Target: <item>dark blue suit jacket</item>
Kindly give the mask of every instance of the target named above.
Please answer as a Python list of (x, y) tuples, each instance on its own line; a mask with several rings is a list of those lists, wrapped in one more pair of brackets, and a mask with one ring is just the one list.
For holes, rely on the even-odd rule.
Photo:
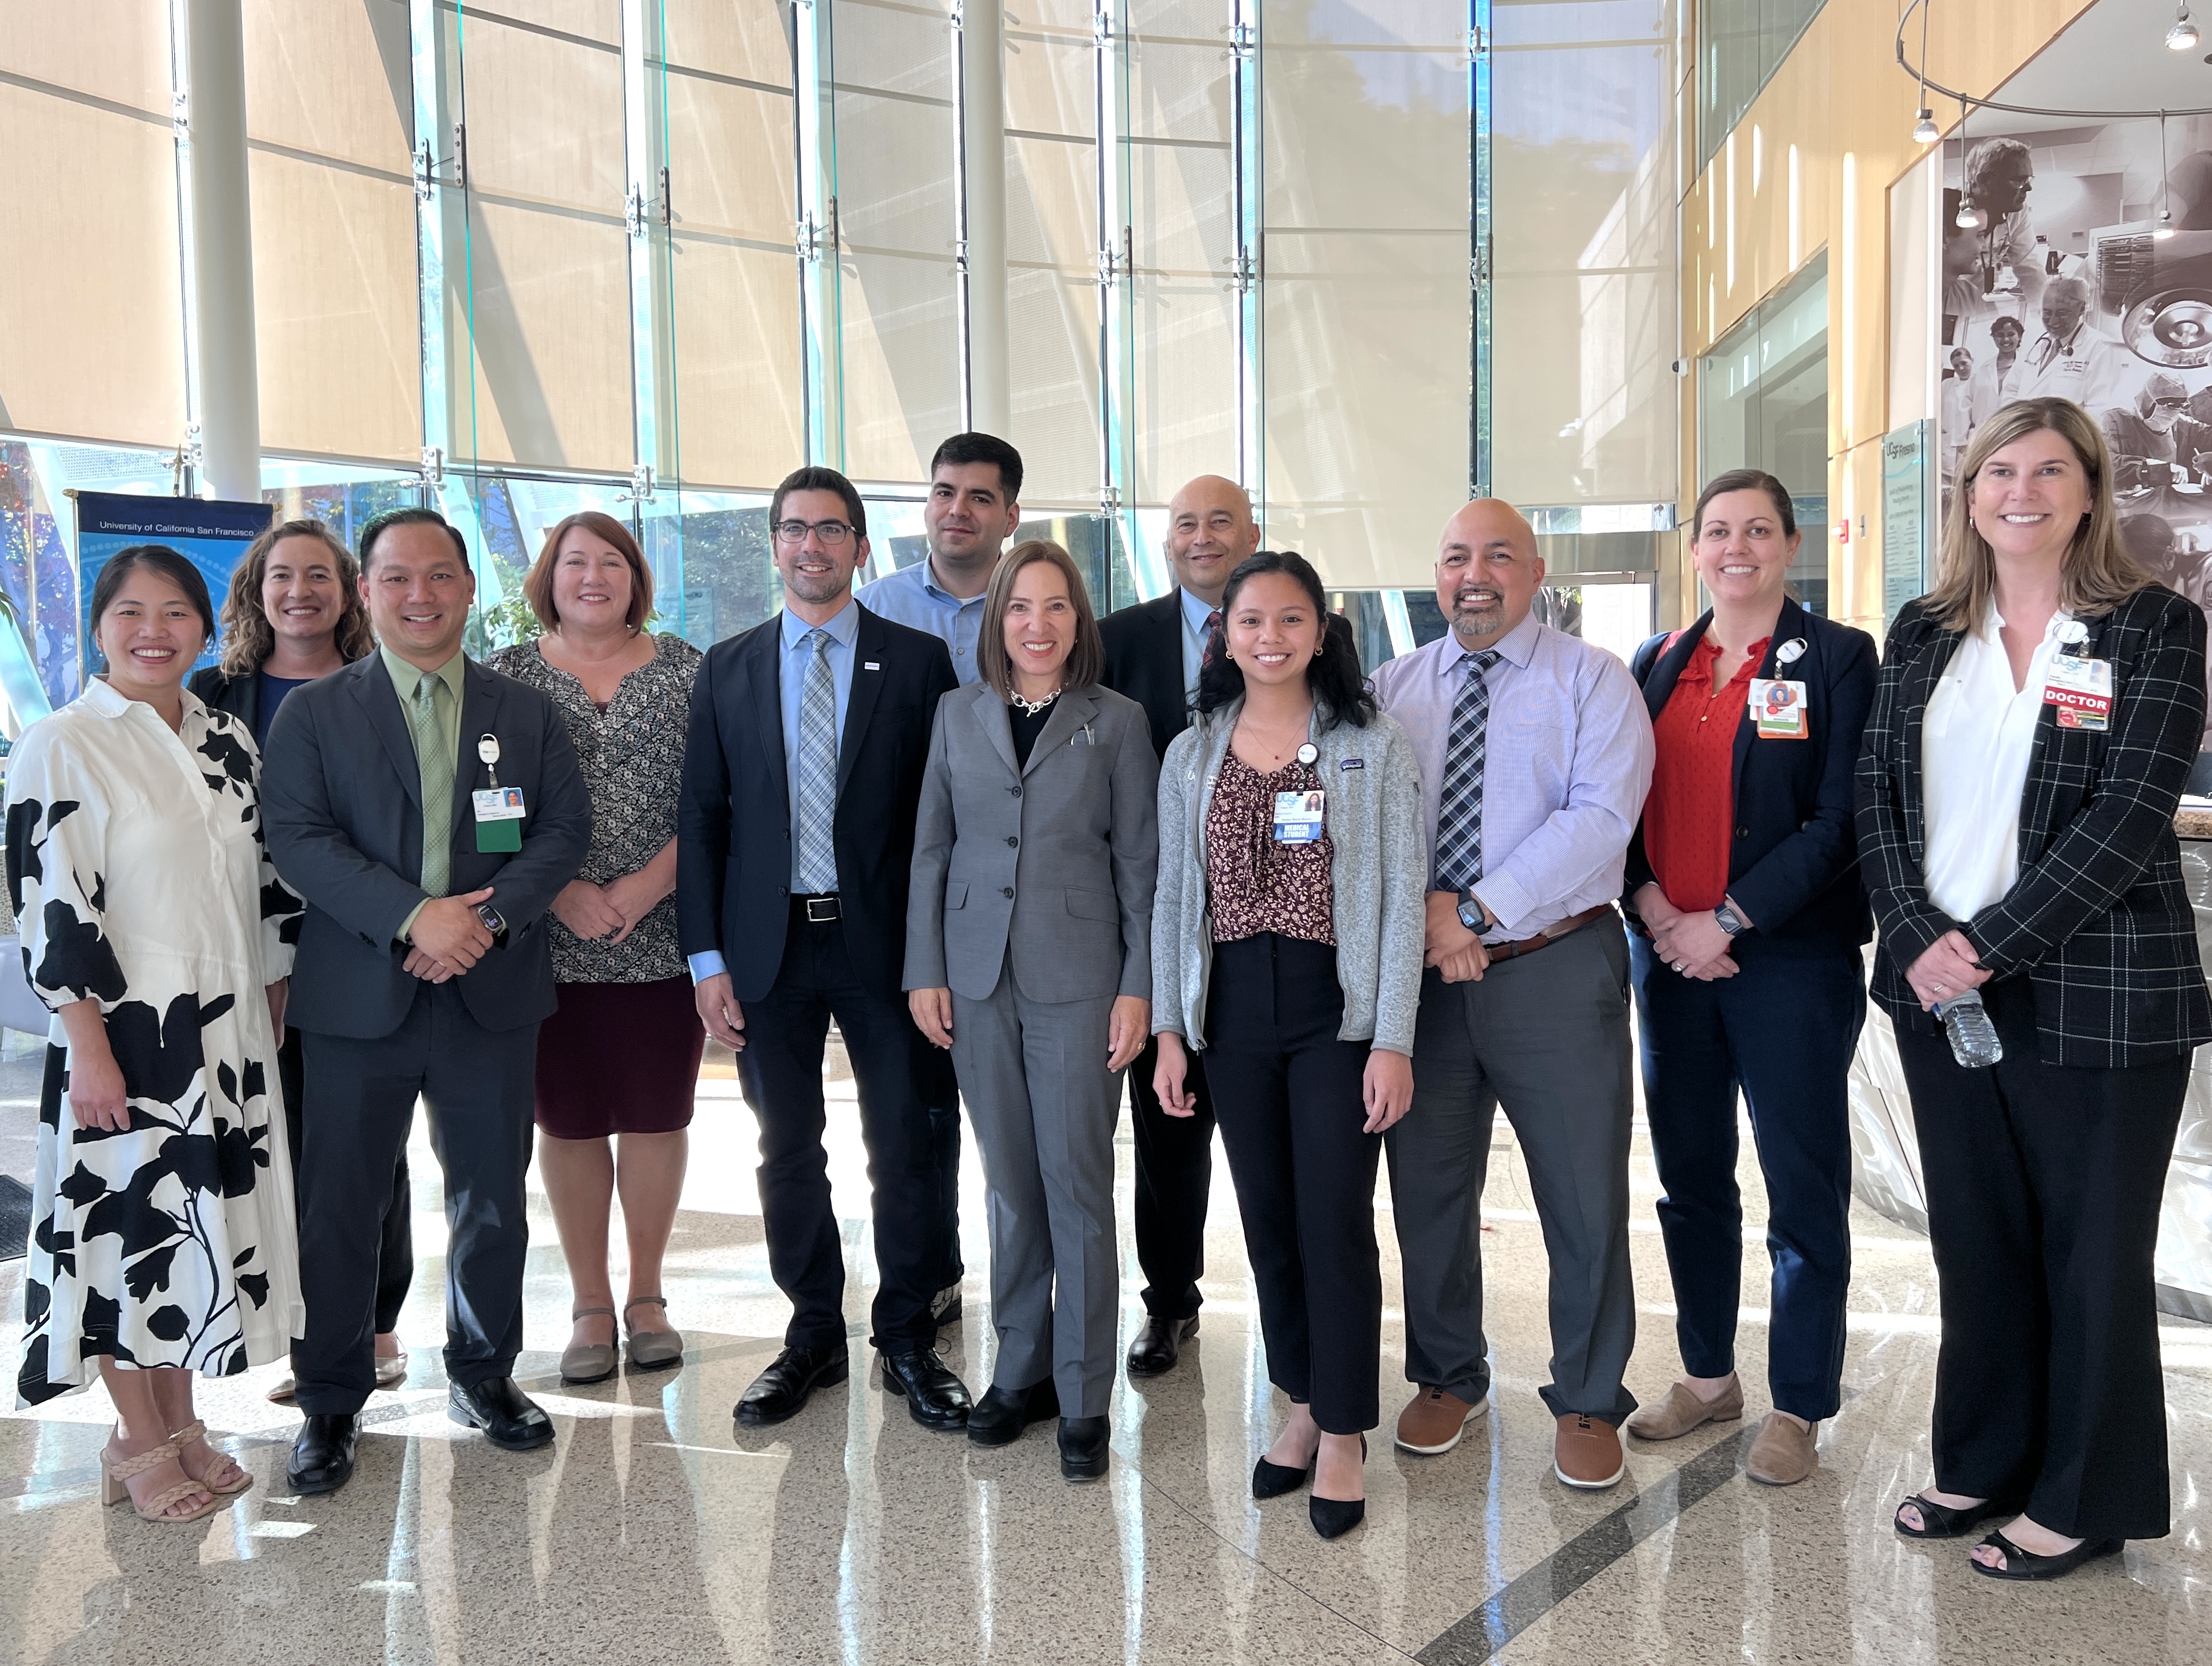
[[(1748, 708), (1741, 714), (1734, 746), (1734, 813), (1728, 890), (1755, 927), (1738, 945), (1737, 959), (1770, 949), (1801, 952), (1855, 949), (1872, 937), (1872, 915), (1856, 867), (1853, 775), (1878, 674), (1875, 641), (1867, 633), (1807, 613), (1795, 600), (1786, 599), (1759, 675), (1805, 682), (1809, 734), (1801, 740), (1759, 739)], [(1643, 643), (1631, 664), (1655, 722), (1713, 617), (1709, 611), (1671, 642), (1664, 634)], [(1634, 922), (1634, 893), (1654, 879), (1640, 822), (1628, 849), (1624, 905)], [(1795, 639), (1806, 643), (1805, 654), (1784, 668), (1777, 660), (1778, 648)]]
[[(381, 654), (373, 654), (293, 692), (276, 714), (262, 765), (262, 817), (270, 853), (280, 875), (308, 903), (288, 1000), (287, 1022), (303, 1031), (366, 1040), (388, 1035), (404, 1019), (422, 983), (402, 968), (407, 952), (394, 935), (426, 894), (419, 885), (423, 842), (421, 775), (404, 714)], [(555, 896), (577, 874), (589, 843), (592, 814), (566, 726), (547, 696), (471, 661), (466, 663), (452, 825), (449, 895), (494, 887), (491, 903), (508, 924), (508, 936), (456, 982), (471, 1014), (487, 1030), (505, 1031), (538, 1023), (556, 1009), (549, 939), (543, 922)], [(478, 852), (470, 792), (491, 784), (477, 744), (485, 733), (499, 739), (498, 784), (523, 789), (526, 811), (519, 853)]]
[[(706, 654), (694, 686), (678, 825), (678, 935), (684, 955), (721, 952), (740, 1004), (765, 998), (778, 977), (787, 934), (793, 849), (780, 689), (781, 612), (761, 625), (718, 644)], [(852, 686), (839, 749), (834, 836), (843, 935), (854, 973), (873, 994), (901, 1003), (910, 870), (923, 775), (939, 701), (958, 684), (946, 646), (939, 637), (888, 621), (860, 606)]]

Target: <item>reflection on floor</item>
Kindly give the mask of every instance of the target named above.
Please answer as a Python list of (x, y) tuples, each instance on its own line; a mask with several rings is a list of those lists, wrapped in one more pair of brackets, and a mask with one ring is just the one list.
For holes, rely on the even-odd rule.
[[(1376, 1441), (1367, 1526), (1334, 1545), (1312, 1534), (1302, 1495), (1259, 1507), (1248, 1496), (1249, 1469), (1285, 1410), (1267, 1384), (1226, 1167), (1218, 1163), (1202, 1332), (1173, 1374), (1116, 1392), (1111, 1478), (1085, 1488), (1060, 1481), (1048, 1425), (994, 1452), (920, 1429), (859, 1371), (872, 1266), (848, 1082), (832, 1159), (847, 1236), (856, 1371), (783, 1426), (735, 1431), (732, 1402), (775, 1350), (787, 1310), (770, 1282), (753, 1185), (750, 1118), (726, 1073), (702, 1081), (690, 1175), (667, 1280), (672, 1316), (692, 1343), (683, 1369), (566, 1390), (553, 1367), (567, 1333), (568, 1290), (549, 1216), (534, 1212), (526, 1381), (560, 1430), (550, 1450), (506, 1455), (447, 1421), (441, 1370), (441, 1263), (426, 1254), (403, 1329), (414, 1364), (403, 1389), (375, 1396), (353, 1485), (328, 1499), (283, 1496), (283, 1459), (296, 1419), (261, 1397), (280, 1366), (204, 1389), (202, 1409), (260, 1483), (229, 1509), (188, 1529), (151, 1526), (97, 1505), (96, 1454), (109, 1416), (99, 1391), (0, 1419), (0, 1659), (13, 1662), (902, 1662), (1006, 1661), (1831, 1662), (2201, 1661), (2212, 1657), (2212, 1512), (2197, 1480), (2212, 1469), (2212, 1329), (2165, 1322), (2177, 1528), (2051, 1589), (1996, 1585), (1967, 1572), (1963, 1547), (1907, 1545), (1887, 1525), (1893, 1503), (1926, 1480), (1926, 1420), (1937, 1338), (1926, 1243), (1859, 1211), (1845, 1408), (1823, 1432), (1820, 1474), (1783, 1492), (1741, 1476), (1741, 1449), (1764, 1407), (1764, 1260), (1753, 1166), (1741, 1357), (1753, 1414), (1669, 1446), (1634, 1446), (1625, 1485), (1607, 1495), (1570, 1493), (1548, 1473), (1543, 1247), (1509, 1134), (1498, 1130), (1486, 1238), (1496, 1408), (1450, 1455), (1414, 1459)], [(1635, 1253), (1642, 1310), (1632, 1387), (1656, 1397), (1676, 1368), (1647, 1146), (1638, 1139)], [(968, 1152), (966, 1322), (945, 1333), (948, 1359), (980, 1392), (990, 1362), (981, 1181)], [(442, 1243), (434, 1164), (417, 1129), (418, 1247)], [(0, 1353), (13, 1372), (21, 1306), (21, 1262), (0, 1264)], [(1140, 1319), (1128, 1229), (1127, 1127), (1121, 1143), (1125, 1341)], [(1385, 1426), (1402, 1401), (1395, 1310), (1385, 1317)], [(1387, 1197), (1378, 1211), (1388, 1292), (1397, 1276)]]

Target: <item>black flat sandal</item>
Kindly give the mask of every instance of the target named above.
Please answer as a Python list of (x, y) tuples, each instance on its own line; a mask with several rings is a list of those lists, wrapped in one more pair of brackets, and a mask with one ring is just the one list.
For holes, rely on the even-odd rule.
[[(1991, 1499), (1977, 1505), (1956, 1508), (1935, 1504), (1917, 1493), (1898, 1505), (1899, 1514), (1893, 1517), (1893, 1529), (1901, 1536), (1915, 1540), (1944, 1540), (1966, 1536), (1978, 1523), (1993, 1517), (2018, 1515), (2021, 1506)], [(1902, 1522), (1901, 1511), (1909, 1505), (1920, 1512), (1923, 1526), (1917, 1531)]]
[(2121, 1539), (2086, 1540), (2069, 1551), (2046, 1556), (2024, 1551), (2011, 1542), (2000, 1529), (1985, 1536), (1979, 1544), (1997, 1549), (2006, 1560), (2003, 1568), (1992, 1567), (1970, 1557), (1974, 1572), (1994, 1579), (2021, 1581), (2047, 1581), (2063, 1577), (2088, 1561), (2122, 1552), (2125, 1541)]

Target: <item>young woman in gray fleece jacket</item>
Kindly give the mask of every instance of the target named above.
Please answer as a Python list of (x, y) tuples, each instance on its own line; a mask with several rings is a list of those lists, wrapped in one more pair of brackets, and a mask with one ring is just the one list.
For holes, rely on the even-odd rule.
[(1408, 739), (1367, 695), (1348, 631), (1331, 629), (1320, 577), (1300, 555), (1261, 551), (1232, 574), (1200, 675), (1197, 722), (1171, 744), (1161, 764), (1158, 873), (1153, 917), (1154, 1024), (1160, 1047), (1155, 1087), (1169, 1115), (1191, 1115), (1187, 1047), (1208, 1052), (1206, 1075), (1237, 1190), (1258, 1294), (1270, 1379), (1294, 1403), (1291, 1417), (1253, 1474), (1255, 1497), (1274, 1498), (1314, 1482), (1310, 1517), (1323, 1538), (1339, 1537), (1364, 1518), (1364, 1432), (1376, 1426), (1382, 1293), (1371, 1206), (1382, 1132), (1407, 1113), (1424, 945), (1425, 860), (1418, 775)]

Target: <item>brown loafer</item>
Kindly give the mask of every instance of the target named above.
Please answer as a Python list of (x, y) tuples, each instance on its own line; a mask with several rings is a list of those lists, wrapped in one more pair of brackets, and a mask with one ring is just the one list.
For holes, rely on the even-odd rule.
[(1736, 1420), (1743, 1416), (1744, 1404), (1740, 1382), (1732, 1381), (1728, 1389), (1714, 1401), (1704, 1400), (1680, 1381), (1671, 1384), (1665, 1398), (1659, 1403), (1641, 1408), (1626, 1424), (1627, 1432), (1644, 1441), (1666, 1441), (1683, 1437), (1710, 1421)]
[(1557, 1418), (1554, 1470), (1561, 1482), (1578, 1489), (1601, 1490), (1616, 1485), (1625, 1474), (1625, 1459), (1618, 1432), (1612, 1425), (1585, 1414), (1571, 1414)]
[(1449, 1452), (1461, 1441), (1467, 1425), (1486, 1413), (1490, 1405), (1486, 1395), (1471, 1403), (1438, 1387), (1424, 1386), (1401, 1413), (1396, 1425), (1395, 1439), (1398, 1447), (1412, 1453), (1432, 1456)]
[(1746, 1462), (1746, 1472), (1753, 1481), (1771, 1486), (1790, 1486), (1804, 1480), (1820, 1468), (1817, 1450), (1817, 1424), (1808, 1430), (1779, 1412), (1769, 1412), (1753, 1439)]

